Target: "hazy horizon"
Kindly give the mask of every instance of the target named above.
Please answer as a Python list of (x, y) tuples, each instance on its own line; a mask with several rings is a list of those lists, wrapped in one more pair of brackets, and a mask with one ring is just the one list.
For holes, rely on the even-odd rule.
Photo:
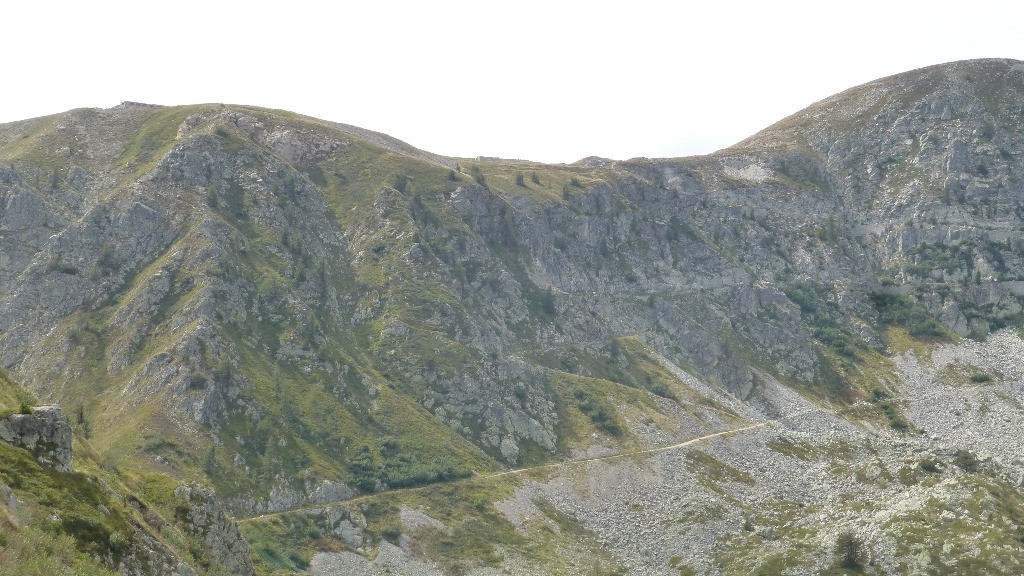
[[(1015, 41), (1014, 25), (1024, 8), (1007, 8), (996, 2), (976, 2), (969, 13), (942, 9), (943, 4), (866, 2), (828, 12), (809, 2), (767, 4), (742, 2), (692, 7), (642, 1), (629, 4), (520, 2), (513, 8), (459, 1), (326, 8), (301, 0), (289, 4), (290, 10), (267, 13), (250, 4), (185, 1), (168, 8), (115, 2), (11, 6), (16, 23), (7, 45), (31, 47), (30, 57), (12, 59), (7, 70), (12, 81), (0, 105), (0, 123), (88, 107), (109, 108), (125, 100), (165, 105), (219, 102), (277, 108), (385, 133), (428, 151), (455, 157), (491, 156), (568, 163), (590, 155), (612, 158), (690, 156), (724, 148), (819, 100), (864, 82), (932, 64), (975, 58), (1024, 58), (1024, 47)], [(47, 26), (45, 36), (32, 23)]]

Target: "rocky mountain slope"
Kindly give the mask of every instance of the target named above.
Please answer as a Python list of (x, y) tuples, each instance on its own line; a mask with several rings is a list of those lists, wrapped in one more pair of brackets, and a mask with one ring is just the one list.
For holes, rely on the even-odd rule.
[(799, 574), (861, 570), (871, 573), (1019, 573), (1024, 550), (1024, 467), (1017, 444), (1024, 422), (1019, 368), (1024, 259), (1024, 62), (981, 60), (940, 65), (879, 80), (826, 99), (728, 149), (699, 158), (615, 161), (591, 157), (571, 165), (439, 157), (374, 132), (286, 113), (243, 106), (204, 105), (168, 108), (129, 103), (107, 110), (86, 109), (0, 126), (0, 355), (6, 368), (45, 402), (81, 407), (93, 448), (131, 495), (196, 545), (166, 547), (197, 573), (303, 571), (316, 574), (465, 573)]

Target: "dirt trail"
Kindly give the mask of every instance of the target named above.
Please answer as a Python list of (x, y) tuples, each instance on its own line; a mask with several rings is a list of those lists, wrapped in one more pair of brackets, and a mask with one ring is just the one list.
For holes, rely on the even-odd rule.
[[(485, 479), (524, 473), (538, 470), (551, 469), (591, 462), (605, 461), (672, 450), (689, 446), (706, 440), (738, 433), (775, 424), (778, 421), (762, 421), (749, 425), (712, 433), (669, 445), (643, 449), (624, 451), (601, 456), (579, 458), (552, 463), (494, 473), (473, 476), (468, 479)], [(322, 509), (340, 505), (356, 504), (364, 500), (386, 494), (398, 494), (434, 488), (440, 484), (432, 484), (423, 486), (404, 488), (370, 494), (350, 499), (324, 503), (306, 505), (251, 517), (235, 518), (236, 522), (242, 523), (265, 519), (301, 511)], [(792, 417), (800, 414), (794, 414), (787, 417)], [(452, 481), (458, 482), (466, 479)]]

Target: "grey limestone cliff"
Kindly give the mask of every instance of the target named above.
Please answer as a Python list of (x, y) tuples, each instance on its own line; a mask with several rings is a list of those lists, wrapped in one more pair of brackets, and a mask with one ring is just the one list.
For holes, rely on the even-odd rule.
[(70, 472), (72, 468), (72, 432), (67, 418), (58, 406), (38, 406), (33, 408), (29, 414), (13, 414), (0, 420), (0, 439), (13, 445), (26, 449), (32, 453), (39, 463), (62, 472)]
[(249, 546), (239, 532), (237, 525), (225, 514), (212, 491), (193, 484), (180, 485), (175, 491), (176, 507), (176, 518), (181, 524), (186, 534), (202, 543), (199, 559), (204, 565), (220, 566), (229, 574), (241, 576), (254, 576), (255, 572), (252, 565)]

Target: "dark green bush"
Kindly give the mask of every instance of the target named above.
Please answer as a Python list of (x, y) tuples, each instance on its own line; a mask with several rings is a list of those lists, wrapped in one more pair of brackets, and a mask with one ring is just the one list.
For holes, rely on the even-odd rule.
[(860, 567), (864, 559), (864, 545), (862, 540), (850, 531), (843, 531), (837, 537), (835, 547), (836, 558), (838, 564), (845, 568), (852, 569), (856, 569)]
[(108, 271), (114, 267), (114, 248), (109, 244), (104, 244), (100, 249), (97, 257), (96, 266), (105, 271)]
[(879, 406), (887, 418), (891, 427), (897, 430), (905, 430), (909, 428), (909, 424), (896, 406), (889, 401), (886, 400), (879, 403)]
[(408, 185), (410, 181), (409, 175), (402, 174), (398, 174), (393, 177), (392, 182), (392, 187), (396, 190), (403, 193), (407, 191)]
[(812, 314), (816, 313), (817, 309), (813, 289), (805, 284), (799, 283), (786, 286), (783, 289), (784, 294), (794, 303), (798, 306), (803, 313)]
[(854, 349), (849, 343), (849, 337), (839, 329), (833, 326), (828, 326), (814, 329), (814, 335), (819, 341), (833, 349), (841, 355), (851, 358), (856, 356)]
[(206, 455), (203, 462), (203, 469), (207, 475), (212, 477), (217, 471), (217, 461), (216, 448), (215, 446), (211, 446)]
[(298, 569), (303, 570), (309, 567), (310, 561), (302, 555), (296, 552), (292, 552), (294, 553), (289, 554), (289, 559)]
[(531, 290), (526, 295), (533, 311), (548, 318), (554, 318), (557, 312), (555, 300), (552, 289), (548, 288), (544, 290)]
[(349, 481), (355, 487), (365, 492), (371, 491), (375, 488), (379, 472), (379, 467), (368, 445), (362, 445), (357, 449), (355, 454), (350, 460), (348, 465)]
[(472, 474), (467, 468), (460, 464), (443, 457), (428, 461), (417, 461), (410, 454), (406, 454), (385, 460), (383, 467), (383, 480), (390, 488), (408, 487), (453, 480), (467, 477)]
[(473, 166), (470, 170), (470, 174), (477, 183), (481, 186), (487, 186), (485, 177), (481, 169), (477, 166)]
[(895, 325), (905, 327), (910, 335), (925, 338), (939, 338), (946, 335), (945, 331), (937, 320), (916, 300), (910, 296), (895, 294), (883, 294), (877, 293), (869, 296), (879, 315), (879, 320), (882, 325)]
[(110, 533), (110, 529), (95, 519), (82, 516), (75, 514), (67, 513), (61, 520), (61, 527), (64, 532), (80, 541), (91, 543), (98, 546), (101, 543), (109, 542)]
[(662, 382), (656, 382), (651, 384), (648, 388), (649, 391), (654, 394), (661, 397), (674, 400), (678, 400), (677, 396), (675, 395), (667, 385)]
[(361, 446), (350, 461), (348, 466), (350, 482), (359, 489), (367, 492), (375, 489), (379, 480), (391, 488), (399, 488), (416, 486), (465, 478), (472, 474), (466, 466), (443, 455), (430, 457), (421, 445), (417, 445), (394, 439), (388, 439), (381, 444), (378, 459), (368, 445)]
[(980, 463), (974, 454), (966, 450), (958, 450), (954, 455), (954, 463), (959, 467), (966, 472), (971, 473), (977, 472), (980, 467)]
[(572, 392), (577, 405), (581, 412), (586, 415), (597, 428), (613, 436), (620, 436), (621, 430), (614, 415), (614, 410), (601, 398), (589, 391), (581, 388), (577, 388)]

